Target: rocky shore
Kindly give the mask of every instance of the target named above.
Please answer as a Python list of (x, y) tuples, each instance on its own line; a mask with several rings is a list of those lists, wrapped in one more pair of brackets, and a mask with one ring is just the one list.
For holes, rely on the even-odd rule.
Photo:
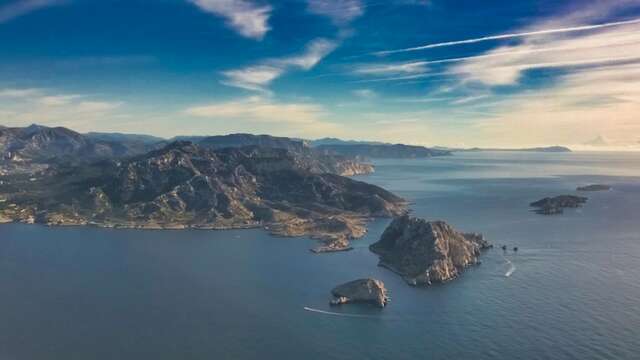
[(382, 235), (380, 240), (370, 246), (370, 250), (380, 256), (379, 265), (387, 268), (401, 275), (409, 285), (429, 285), (449, 281), (460, 275), (464, 268), (479, 263), (480, 252), (491, 247), (481, 234), (459, 232), (443, 221), (429, 221), (404, 215), (393, 220)]

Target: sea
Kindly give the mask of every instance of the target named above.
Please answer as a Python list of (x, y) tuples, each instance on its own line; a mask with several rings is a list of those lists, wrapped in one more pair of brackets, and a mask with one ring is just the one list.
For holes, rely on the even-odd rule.
[[(516, 152), (467, 152), (439, 158), (375, 161), (376, 173), (355, 178), (381, 186), (409, 200), (412, 214), (431, 220), (445, 220), (461, 231), (480, 232), (496, 247), (482, 254), (482, 264), (469, 268), (455, 281), (425, 288), (408, 286), (399, 276), (377, 265), (378, 259), (367, 247), (379, 239), (390, 219), (372, 220), (366, 237), (353, 241), (354, 251), (317, 255), (308, 250), (316, 244), (312, 239), (274, 237), (259, 229), (223, 231), (187, 230), (132, 230), (9, 224), (0, 226), (0, 360), (207, 359), (445, 359), (450, 360), (515, 359), (640, 359), (640, 153), (606, 152), (540, 153)], [(330, 290), (338, 284), (367, 276), (382, 280), (390, 292), (391, 302), (384, 310), (361, 304), (329, 307)], [(611, 184), (613, 190), (583, 194), (590, 198), (585, 206), (552, 217), (532, 213), (529, 203), (551, 195), (576, 194), (575, 187), (597, 183)]]

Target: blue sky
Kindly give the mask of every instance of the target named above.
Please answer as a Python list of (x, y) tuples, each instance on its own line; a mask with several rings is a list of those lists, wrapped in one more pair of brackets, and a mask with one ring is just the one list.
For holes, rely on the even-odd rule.
[(156, 134), (162, 136), (248, 132), (312, 138), (329, 136), (431, 145), (508, 147), (562, 144), (586, 148), (603, 144), (612, 148), (636, 148), (640, 134), (640, 2), (627, 0), (532, 1), (372, 0), (125, 0), (0, 0), (0, 124), (14, 126), (36, 123), (67, 126), (80, 131), (113, 131)]

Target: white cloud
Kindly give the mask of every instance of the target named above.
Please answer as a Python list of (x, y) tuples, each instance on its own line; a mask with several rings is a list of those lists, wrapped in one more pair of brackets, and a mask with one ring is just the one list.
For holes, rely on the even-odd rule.
[(235, 100), (201, 105), (188, 108), (182, 112), (186, 115), (191, 117), (215, 120), (214, 128), (218, 131), (236, 132), (243, 131), (255, 133), (261, 132), (285, 136), (296, 136), (320, 137), (329, 134), (336, 135), (340, 132), (341, 125), (324, 120), (328, 113), (321, 105), (305, 102), (279, 102), (269, 98), (258, 96), (252, 96)]
[(222, 73), (226, 78), (222, 83), (226, 85), (237, 87), (249, 90), (261, 91), (265, 91), (265, 87), (284, 73), (284, 69), (277, 67), (266, 65), (256, 65), (241, 69), (226, 71)]
[(188, 0), (204, 11), (223, 17), (227, 20), (227, 25), (234, 29), (241, 35), (245, 37), (261, 40), (270, 29), (268, 22), (272, 9), (269, 5), (260, 6), (246, 0)]
[(62, 4), (67, 1), (61, 0), (15, 0), (17, 1), (8, 2), (6, 5), (0, 6), (0, 24), (7, 22), (19, 17), (44, 8)]
[[(568, 71), (563, 75), (556, 78), (551, 85), (541, 89), (530, 90), (525, 93), (501, 98), (490, 107), (493, 114), (480, 122), (477, 126), (485, 139), (489, 139), (493, 142), (508, 145), (524, 145), (565, 144), (573, 147), (597, 136), (604, 136), (611, 139), (616, 146), (636, 144), (637, 136), (640, 132), (640, 124), (638, 117), (640, 110), (640, 58), (637, 62), (599, 64), (599, 66), (585, 66), (578, 69)], [(468, 75), (489, 85), (517, 82), (519, 71), (495, 69)], [(621, 50), (602, 48), (603, 53), (609, 51), (613, 55), (619, 54)], [(559, 55), (555, 60), (562, 61), (567, 54)], [(630, 49), (622, 50), (625, 55)]]
[(48, 96), (44, 96), (39, 99), (40, 103), (46, 106), (59, 106), (66, 105), (70, 103), (74, 100), (83, 96), (79, 95), (50, 95)]
[(314, 40), (308, 44), (304, 53), (288, 57), (270, 59), (266, 60), (259, 64), (240, 69), (221, 72), (226, 79), (221, 82), (226, 85), (257, 91), (267, 91), (266, 88), (271, 82), (284, 74), (291, 69), (296, 69), (309, 70), (319, 63), (321, 60), (335, 49), (337, 45), (334, 41), (321, 38)]
[(364, 4), (359, 0), (308, 0), (308, 8), (310, 12), (315, 14), (329, 17), (336, 25), (344, 25), (352, 21), (364, 13)]
[(365, 100), (368, 99), (372, 99), (377, 97), (377, 93), (374, 91), (370, 89), (357, 89), (352, 91), (352, 92), (355, 96)]
[(279, 103), (263, 97), (255, 96), (234, 101), (221, 102), (205, 105), (191, 107), (185, 110), (186, 114), (193, 116), (220, 119), (224, 120), (237, 119), (255, 122), (286, 123), (295, 124), (307, 124), (319, 121), (319, 116), (325, 112), (320, 106), (307, 103)]
[(308, 44), (304, 53), (300, 55), (279, 59), (273, 60), (273, 64), (284, 66), (291, 66), (300, 68), (305, 70), (309, 70), (319, 63), (320, 61), (330, 53), (334, 51), (337, 46), (335, 42), (324, 38), (320, 38), (314, 40)]
[(93, 100), (86, 100), (91, 96), (72, 94), (55, 94), (43, 89), (0, 89), (0, 107), (2, 111), (2, 123), (6, 125), (19, 126), (32, 123), (49, 124), (59, 126), (69, 126), (73, 128), (97, 128), (100, 124), (111, 121), (115, 116), (120, 115), (115, 111), (122, 107), (123, 102), (117, 102)]
[(25, 89), (4, 89), (0, 90), (0, 98), (4, 97), (5, 98), (25, 98), (32, 97), (32, 96), (40, 94), (42, 90), (41, 89), (27, 88)]
[[(547, 36), (542, 38), (528, 39), (517, 45), (499, 47), (484, 55), (504, 53), (500, 56), (484, 57), (466, 60), (450, 69), (453, 73), (468, 74), (461, 76), (468, 81), (476, 81), (490, 85), (507, 85), (516, 83), (525, 71), (538, 68), (596, 64), (611, 62), (629, 61), (640, 60), (640, 23), (618, 27), (614, 29), (610, 28), (571, 37), (561, 36)], [(540, 51), (543, 49), (558, 49), (549, 51)]]
[(78, 112), (85, 113), (89, 112), (98, 113), (102, 113), (111, 111), (117, 109), (124, 103), (120, 102), (116, 102), (94, 101), (81, 101), (75, 105)]

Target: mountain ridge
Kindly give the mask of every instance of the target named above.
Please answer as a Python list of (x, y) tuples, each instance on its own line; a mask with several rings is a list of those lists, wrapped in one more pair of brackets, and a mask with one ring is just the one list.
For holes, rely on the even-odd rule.
[(16, 177), (0, 186), (0, 220), (55, 225), (93, 225), (107, 227), (166, 229), (221, 229), (255, 227), (264, 227), (274, 234), (288, 236), (306, 235), (320, 239), (335, 248), (348, 245), (348, 240), (364, 235), (366, 220), (372, 217), (392, 217), (406, 212), (406, 201), (379, 187), (330, 173), (314, 173), (299, 163), (295, 155), (284, 149), (253, 147), (211, 149), (187, 142), (174, 142), (160, 149), (122, 160), (103, 160), (89, 164), (71, 164), (53, 169), (38, 178)]

